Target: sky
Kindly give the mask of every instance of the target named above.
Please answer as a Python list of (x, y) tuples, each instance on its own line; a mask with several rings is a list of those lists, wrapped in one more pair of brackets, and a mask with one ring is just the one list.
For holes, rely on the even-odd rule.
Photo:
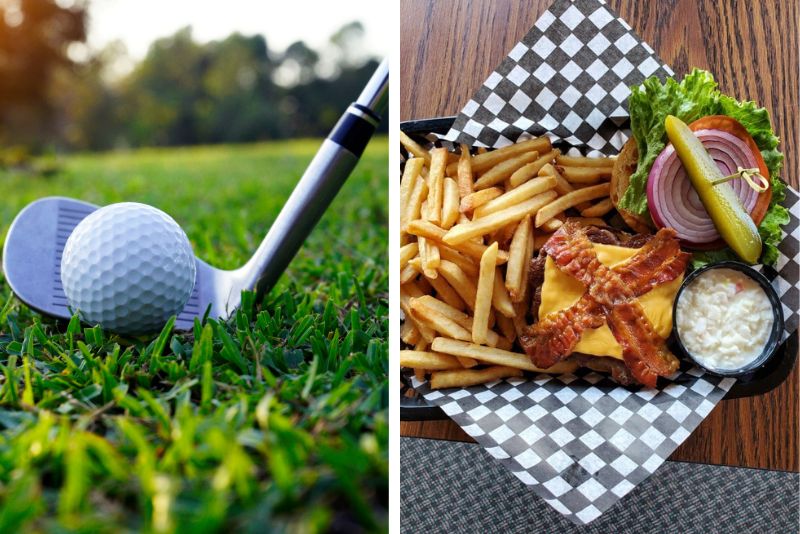
[(150, 44), (158, 38), (167, 36), (188, 25), (192, 25), (194, 38), (201, 42), (223, 38), (235, 31), (245, 34), (264, 34), (271, 51), (281, 51), (296, 40), (304, 40), (311, 48), (320, 49), (327, 41), (329, 36), (345, 24), (358, 19), (365, 27), (364, 44), (370, 55), (381, 57), (389, 53), (388, 30), (392, 17), (384, 2), (373, 0), (289, 0), (92, 0), (89, 7), (90, 23), (87, 45), (96, 50), (115, 40), (120, 40), (125, 44), (132, 59), (139, 60), (144, 57)]

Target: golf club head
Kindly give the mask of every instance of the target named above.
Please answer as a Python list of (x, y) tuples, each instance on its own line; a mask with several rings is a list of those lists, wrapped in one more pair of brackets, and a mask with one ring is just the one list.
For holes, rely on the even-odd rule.
[[(69, 320), (72, 315), (61, 281), (61, 258), (65, 245), (75, 226), (99, 207), (90, 203), (63, 197), (46, 197), (33, 202), (24, 208), (13, 221), (8, 232), (3, 251), (3, 270), (8, 284), (19, 299), (32, 309), (52, 317)], [(237, 292), (234, 296), (232, 281), (236, 277), (234, 272), (216, 269), (196, 258), (197, 271), (195, 284), (191, 297), (177, 318), (175, 328), (179, 330), (190, 330), (195, 317), (204, 315), (206, 310), (211, 304), (209, 316), (213, 318), (227, 318), (238, 305), (240, 296)]]

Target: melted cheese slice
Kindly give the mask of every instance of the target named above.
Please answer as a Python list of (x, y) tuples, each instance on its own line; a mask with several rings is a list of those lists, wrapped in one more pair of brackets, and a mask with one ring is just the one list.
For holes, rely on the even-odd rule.
[[(540, 319), (549, 313), (570, 307), (582, 297), (585, 291), (585, 286), (574, 278), (558, 269), (551, 258), (547, 256), (539, 312)], [(639, 297), (638, 300), (657, 333), (665, 339), (669, 336), (672, 326), (672, 308), (674, 299), (683, 279), (683, 274), (674, 280), (657, 286), (649, 292)], [(622, 360), (622, 349), (605, 323), (600, 328), (585, 330), (574, 351), (597, 356), (610, 356)], [(608, 267), (612, 268), (625, 262), (635, 255), (638, 249), (601, 244), (592, 244), (600, 262)]]

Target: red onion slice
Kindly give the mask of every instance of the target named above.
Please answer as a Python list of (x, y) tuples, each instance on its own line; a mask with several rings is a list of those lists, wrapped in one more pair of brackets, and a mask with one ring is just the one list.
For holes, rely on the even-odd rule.
[[(701, 246), (715, 241), (721, 238), (692, 185), (672, 145), (668, 144), (655, 161), (648, 176), (647, 196), (651, 215), (657, 227), (673, 227), (682, 241), (687, 246)], [(694, 131), (724, 175), (729, 175), (736, 172), (738, 167), (749, 168), (758, 167), (757, 162), (749, 146), (739, 138), (725, 131), (712, 129)], [(758, 199), (758, 193), (743, 180), (736, 179), (716, 187), (731, 187), (748, 213), (752, 213)]]

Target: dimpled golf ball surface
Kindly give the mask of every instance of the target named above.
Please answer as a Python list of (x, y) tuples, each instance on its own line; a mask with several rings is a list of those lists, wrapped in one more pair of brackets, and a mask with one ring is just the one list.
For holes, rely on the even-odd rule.
[(88, 216), (76, 226), (66, 243), (61, 263), (61, 275), (64, 291), (73, 310), (78, 310), (83, 320), (121, 334), (138, 335), (159, 331), (170, 316), (180, 313), (191, 295), (195, 282), (196, 268), (194, 255), (186, 234), (174, 220), (162, 211), (147, 205), (135, 203), (119, 203), (100, 208)]

